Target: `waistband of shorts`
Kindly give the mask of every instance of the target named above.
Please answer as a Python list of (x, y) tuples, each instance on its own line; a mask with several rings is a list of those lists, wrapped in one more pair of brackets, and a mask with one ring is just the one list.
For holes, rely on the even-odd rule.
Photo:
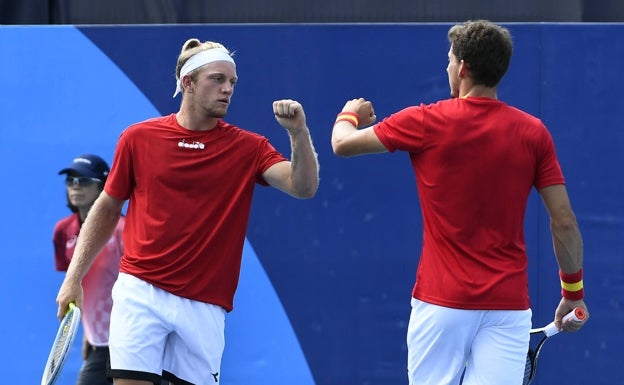
[(109, 346), (95, 346), (91, 345), (91, 350), (94, 351), (107, 351), (109, 350)]

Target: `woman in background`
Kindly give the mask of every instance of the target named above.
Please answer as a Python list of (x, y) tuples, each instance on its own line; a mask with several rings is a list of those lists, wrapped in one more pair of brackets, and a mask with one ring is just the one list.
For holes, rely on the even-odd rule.
[[(84, 300), (81, 308), (83, 331), (82, 357), (84, 361), (78, 376), (76, 385), (108, 385), (113, 382), (107, 378), (106, 371), (109, 355), (108, 345), (110, 314), (112, 306), (111, 289), (118, 276), (120, 258), (123, 252), (122, 233), (125, 217), (121, 216), (116, 228), (108, 242), (95, 259), (82, 282), (84, 291)], [(59, 221), (55, 225), (53, 238), (55, 253), (55, 266), (57, 271), (67, 271), (80, 230), (93, 204), (102, 191), (109, 172), (109, 166), (101, 157), (91, 154), (84, 154), (74, 159), (70, 166), (61, 170), (59, 174), (66, 174), (67, 205), (73, 213)]]

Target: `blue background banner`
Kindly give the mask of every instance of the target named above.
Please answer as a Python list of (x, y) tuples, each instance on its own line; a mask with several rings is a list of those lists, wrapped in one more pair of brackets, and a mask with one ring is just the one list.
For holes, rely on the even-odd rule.
[[(271, 101), (287, 97), (303, 103), (321, 166), (321, 186), (314, 200), (295, 200), (271, 188), (257, 187), (244, 252), (240, 287), (226, 325), (226, 346), (221, 377), (223, 384), (253, 384), (354, 385), (407, 383), (405, 335), (410, 308), (409, 301), (419, 254), (422, 226), (414, 179), (407, 154), (398, 153), (342, 159), (331, 154), (330, 137), (332, 122), (346, 100), (362, 96), (373, 101), (379, 119), (410, 105), (448, 98), (446, 33), (450, 24), (248, 25), (213, 25), (0, 27), (0, 77), (3, 91), (0, 104), (0, 172), (3, 220), (0, 233), (6, 249), (2, 258), (0, 304), (3, 310), (0, 333), (5, 348), (0, 355), (0, 368), (24, 384), (38, 383), (57, 327), (55, 298), (63, 276), (53, 269), (52, 229), (56, 221), (67, 214), (63, 178), (56, 174), (78, 154), (95, 152), (110, 162), (118, 136), (126, 126), (140, 120), (177, 111), (180, 99), (173, 99), (175, 62), (184, 41), (192, 37), (220, 42), (235, 52), (239, 80), (226, 121), (268, 137), (283, 154), (290, 155), (289, 138), (272, 116)], [(624, 60), (624, 24), (508, 24), (515, 42), (511, 68), (499, 87), (499, 99), (542, 118), (553, 135), (585, 243), (585, 286), (592, 319), (580, 333), (557, 336), (543, 350), (535, 385), (556, 383), (604, 385), (617, 383), (616, 368), (623, 362), (621, 325), (624, 320), (624, 200), (624, 101), (624, 73), (618, 64)], [(531, 194), (525, 228), (529, 257), (530, 290), (535, 327), (550, 322), (560, 297), (556, 263), (552, 250), (548, 218), (536, 193)], [(58, 384), (72, 384), (80, 365), (80, 349), (77, 343)]]

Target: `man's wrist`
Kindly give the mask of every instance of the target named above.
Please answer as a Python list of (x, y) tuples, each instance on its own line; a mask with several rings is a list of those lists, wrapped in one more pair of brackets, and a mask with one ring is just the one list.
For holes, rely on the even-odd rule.
[(583, 269), (581, 268), (577, 272), (569, 274), (564, 272), (560, 270), (559, 273), (561, 285), (561, 294), (564, 298), (575, 301), (582, 300), (584, 296), (583, 275)]

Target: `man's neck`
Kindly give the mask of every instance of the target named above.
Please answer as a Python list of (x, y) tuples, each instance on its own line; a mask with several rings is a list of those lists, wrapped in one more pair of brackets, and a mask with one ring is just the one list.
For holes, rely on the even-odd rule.
[(471, 85), (464, 89), (460, 89), (459, 98), (476, 97), (481, 97), (488, 98), (497, 99), (497, 87), (489, 87), (482, 85)]
[(176, 119), (179, 125), (189, 130), (196, 131), (205, 131), (213, 129), (217, 124), (220, 118), (210, 117), (198, 117), (197, 115), (183, 109), (181, 109), (176, 115)]

